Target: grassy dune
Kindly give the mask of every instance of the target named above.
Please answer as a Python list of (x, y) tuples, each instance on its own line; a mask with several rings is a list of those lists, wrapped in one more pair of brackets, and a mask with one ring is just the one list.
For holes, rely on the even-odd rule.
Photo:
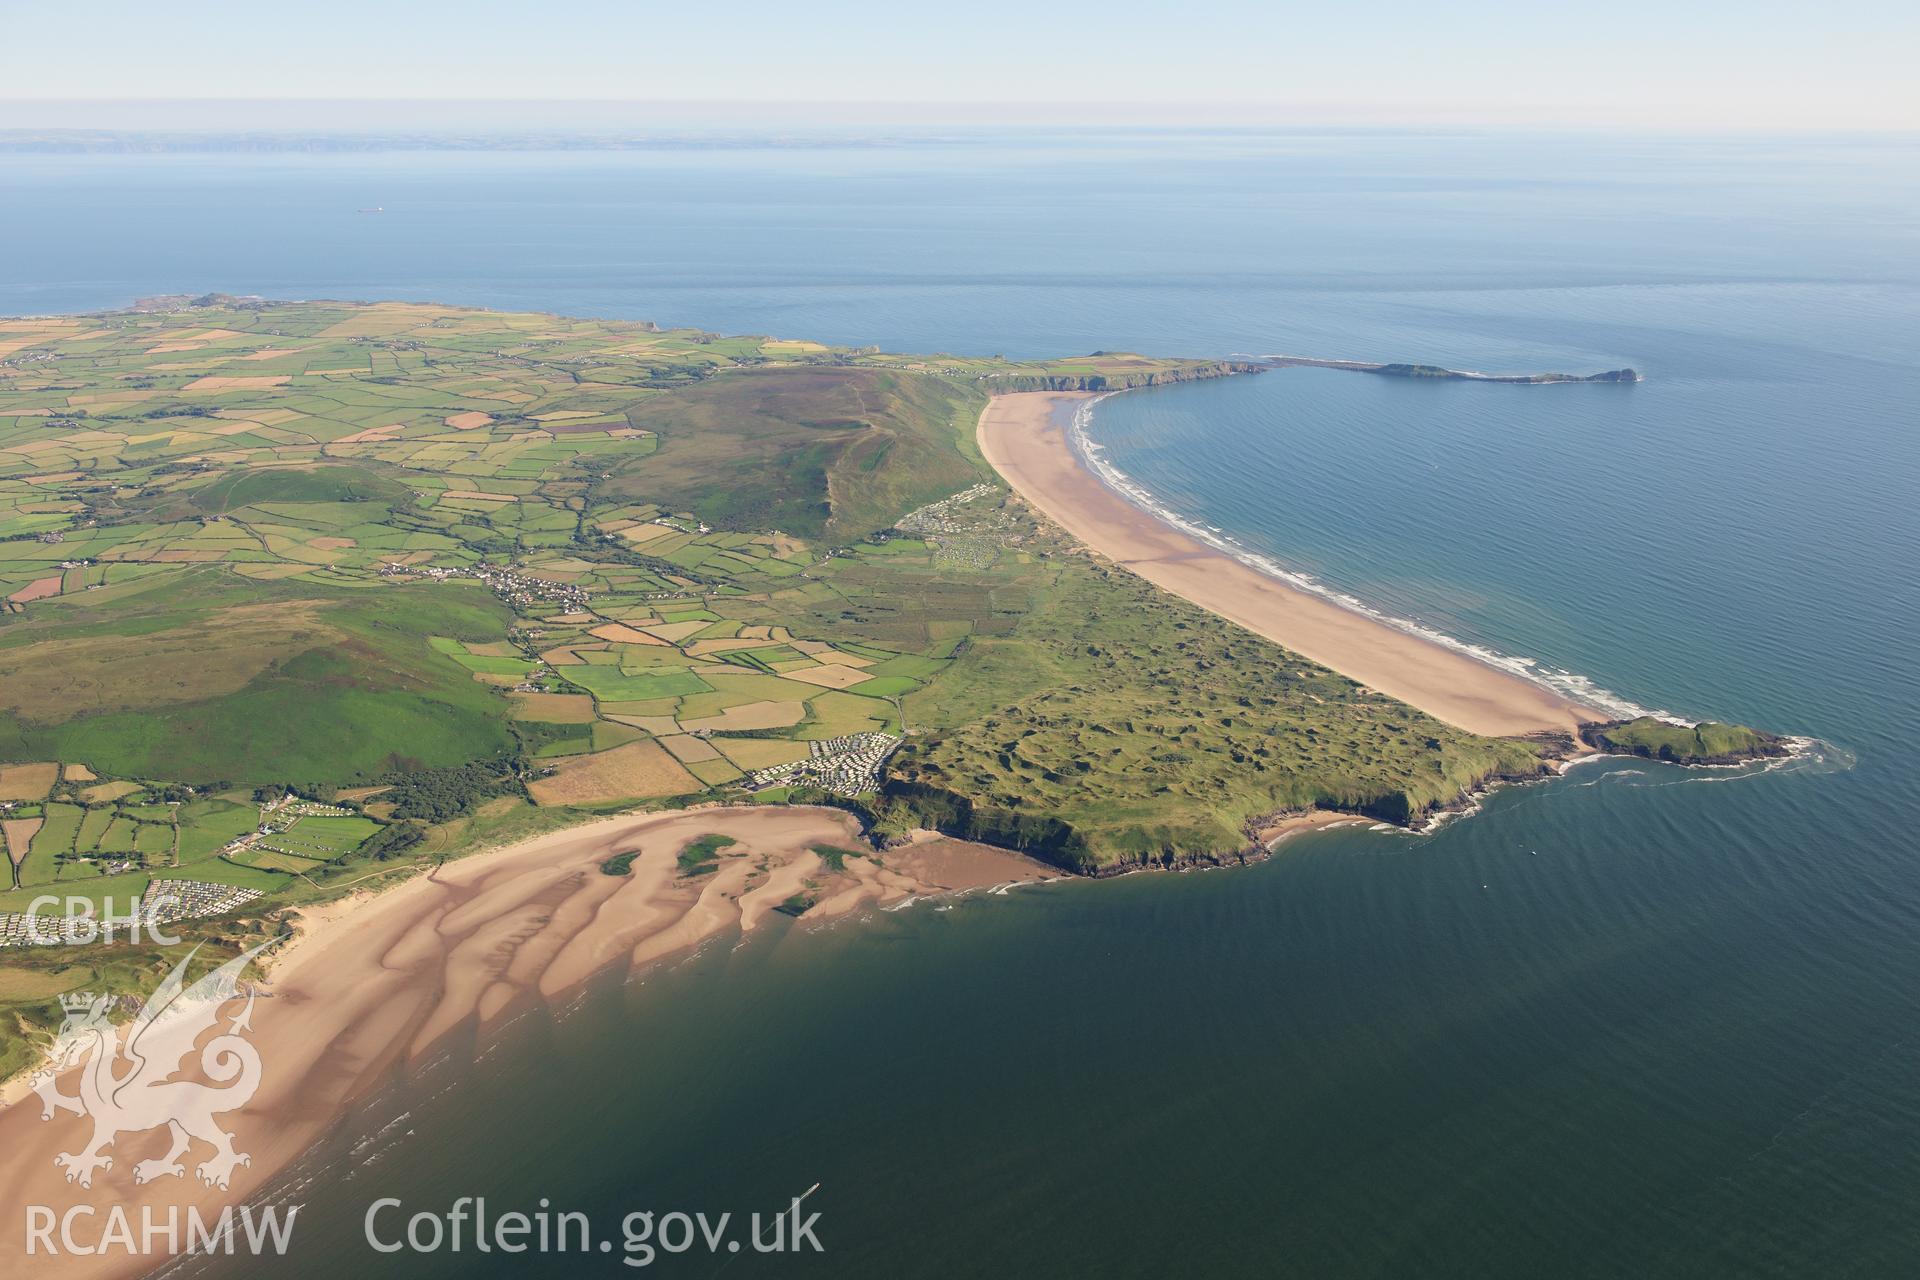
[(987, 590), (1001, 623), (970, 638), (947, 677), (905, 701), (909, 720), (921, 730), (894, 760), (890, 793), (909, 812), (962, 834), (1016, 845), (1078, 870), (1213, 857), (1249, 847), (1246, 824), (1280, 810), (1335, 806), (1405, 824), (1495, 775), (1531, 775), (1542, 767), (1532, 744), (1482, 738), (1459, 731), (1158, 592), (1133, 575), (1071, 553), (1065, 542), (1015, 516), (1015, 527), (1031, 558)]

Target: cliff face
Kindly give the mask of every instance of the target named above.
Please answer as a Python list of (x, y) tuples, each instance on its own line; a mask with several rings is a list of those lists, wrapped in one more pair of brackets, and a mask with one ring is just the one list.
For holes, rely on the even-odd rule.
[(1073, 375), (1018, 374), (988, 375), (980, 381), (989, 394), (1042, 391), (1071, 392), (1106, 392), (1179, 383), (1263, 371), (1267, 366), (1258, 362), (1236, 361), (1216, 361), (1171, 369), (1135, 372)]
[[(913, 823), (955, 838), (1011, 849), (1068, 872), (1098, 878), (1136, 870), (1244, 864), (1265, 858), (1269, 852), (1252, 833), (1273, 814), (1246, 824), (1241, 843), (1183, 847), (1121, 848), (1102, 840), (1092, 840), (1072, 823), (1056, 817), (981, 804), (949, 787), (895, 777), (882, 784), (883, 803), (898, 806), (910, 814)], [(1323, 798), (1316, 808), (1410, 828), (1439, 813), (1464, 807), (1472, 796), (1497, 783), (1532, 781), (1552, 774), (1552, 762), (1572, 744), (1564, 739), (1557, 743), (1539, 743), (1550, 751), (1525, 767), (1510, 764), (1487, 769), (1445, 804), (1397, 790), (1339, 800)]]
[(883, 785), (883, 797), (906, 805), (920, 825), (952, 837), (1019, 851), (1056, 867), (1082, 874), (1099, 874), (1101, 865), (1082, 835), (1069, 824), (1056, 818), (981, 805), (950, 789), (919, 782), (890, 779)]

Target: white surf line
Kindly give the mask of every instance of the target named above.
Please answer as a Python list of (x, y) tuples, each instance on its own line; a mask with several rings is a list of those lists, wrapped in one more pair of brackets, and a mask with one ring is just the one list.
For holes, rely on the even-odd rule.
[(1259, 572), (1357, 614), (1464, 655), (1503, 672), (1523, 678), (1558, 695), (1626, 721), (1647, 715), (1690, 728), (1695, 722), (1670, 712), (1645, 708), (1579, 674), (1542, 665), (1535, 659), (1507, 654), (1463, 640), (1412, 619), (1402, 618), (1377, 609), (1358, 598), (1330, 587), (1309, 574), (1289, 568), (1216, 529), (1190, 520), (1164, 505), (1157, 496), (1106, 458), (1104, 448), (1088, 436), (1095, 405), (1118, 391), (1099, 394), (1077, 405), (1068, 434), (1076, 451), (1095, 476), (1135, 506)]

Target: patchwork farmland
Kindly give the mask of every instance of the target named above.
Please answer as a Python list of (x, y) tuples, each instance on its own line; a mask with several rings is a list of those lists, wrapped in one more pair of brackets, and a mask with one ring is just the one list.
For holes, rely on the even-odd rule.
[[(423, 306), (220, 302), (0, 324), (0, 776), (13, 896), (49, 885), (128, 897), (161, 868), (271, 891), (297, 878), (327, 879), (387, 823), (444, 819), (500, 793), (529, 804), (587, 810), (748, 789), (761, 771), (812, 758), (817, 742), (902, 731), (905, 700), (946, 668), (964, 637), (993, 620), (989, 590), (922, 607), (945, 591), (927, 544), (888, 531), (900, 514), (981, 480), (969, 435), (978, 392), (814, 344)], [(262, 812), (251, 795), (266, 786), (356, 795), (340, 813)]]
[(266, 893), (285, 886), (285, 878), (272, 872), (301, 873), (338, 861), (362, 846), (381, 826), (348, 808), (262, 798), (234, 787), (199, 790), (178, 783), (100, 778), (85, 765), (37, 762), (0, 769), (0, 824), (11, 879), (0, 884), (0, 913), (25, 910), (34, 898), (48, 894), (111, 901), (121, 906), (140, 897), (155, 878), (230, 886)]
[[(1010, 498), (980, 458), (972, 434), (986, 391), (1066, 384), (1099, 388), (1229, 371), (1225, 366), (1112, 354), (1045, 363), (892, 355), (648, 325), (406, 304), (280, 303), (211, 298), (159, 300), (126, 313), (0, 320), (0, 794), (16, 896), (46, 882), (126, 895), (164, 866), (207, 880), (298, 893), (397, 857), (441, 856), (483, 825), (557, 823), (628, 806), (833, 795), (861, 806), (882, 834), (933, 821), (1076, 861), (1234, 846), (1248, 818), (1277, 808), (1401, 796), (1420, 806), (1497, 766), (1525, 769), (1528, 747), (1472, 739), (1249, 637), (1094, 563)], [(308, 808), (260, 817), (255, 792), (296, 793)], [(1085, 643), (1094, 617), (1111, 643)]]

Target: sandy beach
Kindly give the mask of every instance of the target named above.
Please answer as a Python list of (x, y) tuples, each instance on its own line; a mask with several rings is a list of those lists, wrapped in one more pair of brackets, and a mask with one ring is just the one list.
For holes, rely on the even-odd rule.
[[(716, 807), (675, 813), (620, 816), (549, 834), (422, 872), (397, 887), (300, 910), (298, 935), (280, 947), (252, 1011), (249, 1040), (260, 1056), (259, 1088), (242, 1107), (215, 1114), (251, 1163), (236, 1170), (226, 1192), (200, 1184), (194, 1168), (211, 1150), (200, 1143), (186, 1154), (184, 1175), (135, 1184), (135, 1163), (166, 1154), (166, 1129), (121, 1133), (89, 1190), (67, 1183), (54, 1157), (85, 1147), (91, 1122), (64, 1112), (43, 1123), (40, 1098), (30, 1093), (0, 1110), (0, 1204), (0, 1258), (23, 1258), (27, 1247), (22, 1206), (95, 1206), (95, 1237), (110, 1205), (132, 1214), (195, 1206), (210, 1219), (223, 1204), (243, 1204), (370, 1088), (459, 1028), (485, 1023), (530, 1001), (561, 1002), (590, 977), (670, 958), (721, 932), (765, 928), (775, 908), (803, 891), (817, 903), (801, 921), (836, 917), (917, 897), (1054, 877), (1059, 873), (1014, 854), (935, 837), (875, 858), (847, 855), (834, 871), (811, 846), (862, 849), (854, 819), (832, 809)], [(104, 1257), (34, 1257), (35, 1276), (137, 1277), (163, 1259), (115, 1253)], [(735, 839), (708, 874), (685, 876), (676, 859), (689, 842), (712, 833)], [(634, 852), (630, 875), (603, 875), (602, 860)], [(82, 1068), (66, 1072), (59, 1084), (72, 1097)], [(244, 1002), (235, 999), (222, 1017), (222, 1029)], [(182, 1078), (199, 1078), (192, 1053)]]
[(1471, 732), (1500, 736), (1574, 729), (1580, 722), (1608, 719), (1603, 713), (1575, 704), (1544, 687), (1286, 584), (1167, 524), (1114, 491), (1087, 468), (1072, 444), (1068, 428), (1072, 412), (1090, 393), (1040, 393), (994, 396), (978, 424), (978, 442), (985, 457), (1019, 494), (1078, 540), (1166, 590), (1361, 683)]

